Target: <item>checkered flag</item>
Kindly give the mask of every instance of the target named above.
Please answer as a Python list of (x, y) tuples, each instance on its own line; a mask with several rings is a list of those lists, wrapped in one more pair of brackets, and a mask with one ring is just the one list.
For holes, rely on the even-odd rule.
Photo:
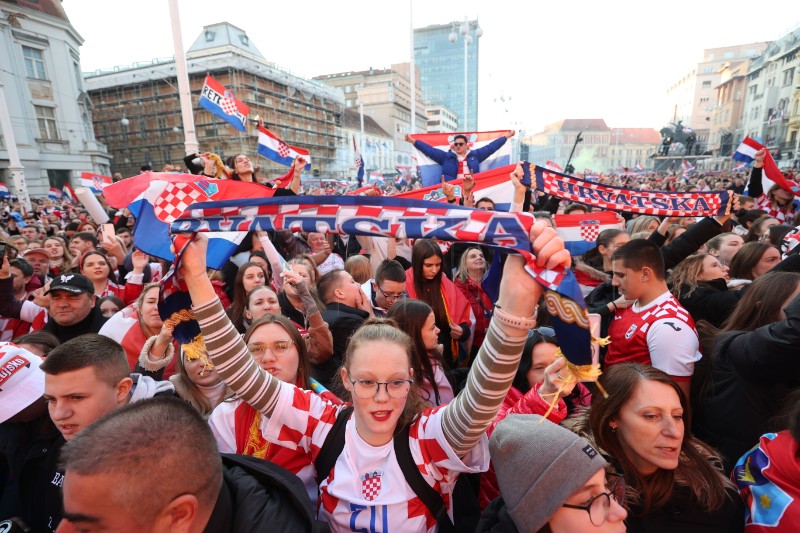
[(154, 204), (154, 213), (157, 218), (163, 222), (172, 223), (192, 204), (209, 200), (209, 197), (189, 183), (170, 183), (156, 200)]

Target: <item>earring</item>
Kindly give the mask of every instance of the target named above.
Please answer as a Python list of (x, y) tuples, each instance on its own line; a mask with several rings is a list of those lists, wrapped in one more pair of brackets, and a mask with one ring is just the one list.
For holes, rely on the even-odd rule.
[(612, 433), (616, 433), (617, 429), (617, 426), (610, 426), (611, 428)]

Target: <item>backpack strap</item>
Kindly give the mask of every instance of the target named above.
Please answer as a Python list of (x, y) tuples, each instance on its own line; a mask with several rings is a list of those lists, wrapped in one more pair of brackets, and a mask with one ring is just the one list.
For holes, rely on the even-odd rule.
[(318, 486), (325, 479), (326, 479), (335, 465), (336, 461), (343, 451), (345, 443), (345, 432), (346, 424), (350, 417), (353, 411), (353, 406), (348, 406), (340, 411), (331, 429), (327, 435), (323, 444), (318, 453), (314, 463), (316, 471), (316, 479)]
[(409, 442), (409, 425), (406, 425), (394, 438), (394, 450), (398, 463), (406, 481), (413, 491), (425, 505), (431, 513), (439, 526), (439, 531), (443, 533), (451, 533), (456, 531), (455, 527), (449, 516), (441, 494), (430, 485), (421, 474), (411, 453)]

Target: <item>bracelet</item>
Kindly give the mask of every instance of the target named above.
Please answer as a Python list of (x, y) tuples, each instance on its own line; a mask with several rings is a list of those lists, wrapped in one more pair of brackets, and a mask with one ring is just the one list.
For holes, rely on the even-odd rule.
[(538, 314), (538, 306), (534, 311), (533, 317), (520, 317), (512, 315), (503, 310), (499, 305), (495, 305), (494, 310), (493, 317), (497, 319), (500, 323), (519, 329), (531, 329), (536, 327), (537, 323), (536, 318)]
[(457, 199), (455, 197), (451, 200), (447, 199), (447, 203), (451, 204), (455, 203)]
[(616, 312), (618, 309), (614, 301), (609, 302), (614, 306), (614, 308), (613, 312)]

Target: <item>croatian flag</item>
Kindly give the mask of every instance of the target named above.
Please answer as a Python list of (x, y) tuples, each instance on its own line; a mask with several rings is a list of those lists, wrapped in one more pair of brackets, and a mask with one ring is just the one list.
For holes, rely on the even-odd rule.
[(376, 171), (372, 171), (371, 173), (370, 171), (369, 182), (372, 183), (378, 183), (382, 184), (384, 181), (384, 176), (380, 173)]
[[(432, 147), (446, 152), (451, 150), (453, 139), (457, 135), (463, 135), (467, 137), (470, 150), (474, 150), (484, 147), (501, 136), (507, 134), (508, 130), (500, 131), (478, 132), (443, 133), (415, 134), (411, 135), (412, 139), (424, 142)], [(422, 183), (425, 186), (433, 185), (440, 182), (442, 174), (441, 166), (433, 160), (414, 147), (413, 150), (417, 157)], [(482, 172), (511, 164), (512, 147), (510, 142), (507, 142), (480, 164), (480, 172)]]
[[(496, 211), (509, 211), (514, 193), (513, 185), (510, 179), (510, 173), (515, 170), (516, 165), (508, 165), (473, 175), (475, 186), (473, 190), (473, 195), (476, 200), (483, 198), (489, 198), (494, 201)], [(438, 184), (393, 195), (393, 197), (426, 200), (426, 201), (447, 202), (440, 183)], [(454, 186), (455, 197), (463, 196), (462, 184), (463, 179), (459, 178), (448, 182)]]
[(640, 172), (644, 170), (644, 168), (637, 160), (636, 167), (635, 165), (636, 170)]
[(294, 160), (299, 157), (306, 161), (305, 171), (311, 169), (310, 155), (308, 151), (298, 147), (290, 146), (274, 134), (260, 124), (259, 126), (258, 149), (258, 153), (264, 157), (283, 165), (291, 167), (294, 163)]
[(199, 105), (208, 110), (208, 111), (229, 123), (238, 130), (244, 132), (246, 131), (246, 122), (249, 111), (249, 106), (233, 97), (232, 93), (210, 76), (207, 76), (201, 94)]
[(63, 193), (60, 189), (56, 188), (51, 188), (49, 189), (48, 198), (51, 199), (55, 200), (59, 200), (63, 197)]
[[(767, 194), (772, 187), (777, 184), (786, 191), (790, 192), (796, 196), (800, 196), (800, 187), (796, 183), (790, 182), (786, 179), (778, 168), (769, 150), (767, 149), (762, 172), (762, 183), (763, 193)], [(756, 152), (765, 147), (751, 137), (746, 137), (739, 146), (733, 155), (733, 159), (745, 163), (749, 163), (754, 160)]]
[(615, 212), (608, 211), (601, 211), (583, 214), (556, 214), (554, 218), (558, 234), (564, 242), (567, 250), (574, 256), (582, 255), (594, 247), (599, 233), (607, 229), (623, 229)]
[[(171, 243), (170, 224), (194, 203), (221, 200), (272, 197), (275, 190), (255, 183), (208, 179), (189, 174), (159, 173), (149, 172), (123, 180), (104, 189), (103, 195), (108, 205), (118, 209), (127, 207), (137, 220), (133, 232), (133, 242), (135, 247), (153, 256), (171, 261), (175, 258), (170, 248)], [(209, 234), (208, 266), (218, 270), (222, 268), (248, 233), (236, 230), (235, 220), (231, 219), (230, 228)]]
[(741, 171), (746, 169), (747, 167), (747, 163), (743, 162), (736, 165), (732, 168), (732, 171)]
[(10, 195), (9, 190), (6, 184), (2, 182), (0, 182), (0, 197), (9, 197)]
[(353, 136), (353, 144), (355, 156), (355, 164), (357, 168), (357, 175), (356, 179), (359, 188), (363, 185), (364, 171), (365, 173), (364, 162), (360, 152), (357, 147), (356, 143), (355, 136)]
[(688, 161), (684, 160), (683, 159), (682, 166), (681, 164), (682, 168), (684, 174), (687, 175), (691, 174), (695, 169), (695, 167), (691, 165)]
[(93, 173), (85, 172), (81, 173), (80, 183), (82, 187), (88, 188), (95, 194), (101, 194), (105, 188), (113, 183), (112, 177)]
[(62, 189), (65, 196), (72, 202), (78, 202), (77, 197), (73, 189), (69, 183), (66, 183)]

